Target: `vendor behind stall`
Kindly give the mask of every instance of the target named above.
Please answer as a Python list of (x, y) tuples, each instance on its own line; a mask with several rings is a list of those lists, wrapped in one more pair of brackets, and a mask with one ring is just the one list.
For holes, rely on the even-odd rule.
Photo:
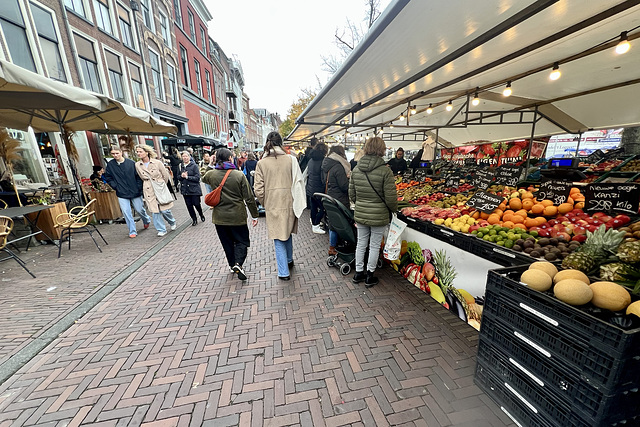
[(404, 151), (401, 147), (397, 149), (395, 157), (387, 162), (387, 164), (392, 170), (394, 175), (401, 174), (407, 170), (408, 168), (406, 160), (404, 158)]

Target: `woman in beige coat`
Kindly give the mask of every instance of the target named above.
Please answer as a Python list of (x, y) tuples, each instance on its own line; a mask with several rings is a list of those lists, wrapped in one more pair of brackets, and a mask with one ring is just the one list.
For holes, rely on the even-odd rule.
[(296, 159), (286, 153), (282, 147), (282, 139), (278, 132), (272, 132), (267, 135), (267, 140), (264, 150), (264, 156), (257, 164), (254, 179), (254, 192), (260, 203), (265, 209), (268, 234), (269, 238), (274, 240), (278, 273), (278, 277), (282, 280), (290, 280), (290, 267), (294, 266), (293, 258), (292, 233), (297, 233), (298, 219), (294, 212), (294, 200), (292, 192), (293, 182), (292, 161), (300, 171)]
[(166, 204), (159, 204), (156, 197), (151, 181), (166, 183), (170, 178), (168, 171), (162, 162), (156, 159), (156, 154), (151, 147), (141, 144), (136, 147), (136, 153), (140, 160), (136, 162), (136, 171), (143, 182), (143, 197), (148, 209), (152, 214), (154, 226), (158, 232), (157, 236), (163, 236), (167, 234), (166, 228), (163, 218), (169, 223), (171, 230), (176, 230), (176, 221), (170, 210), (173, 206), (173, 202)]

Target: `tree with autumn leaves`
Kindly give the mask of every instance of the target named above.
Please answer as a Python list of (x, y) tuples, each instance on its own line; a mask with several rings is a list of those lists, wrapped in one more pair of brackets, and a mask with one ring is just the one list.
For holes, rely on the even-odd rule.
[(284, 138), (292, 132), (295, 126), (295, 121), (316, 96), (316, 92), (309, 89), (303, 89), (297, 100), (293, 102), (288, 111), (286, 118), (280, 126), (279, 131)]

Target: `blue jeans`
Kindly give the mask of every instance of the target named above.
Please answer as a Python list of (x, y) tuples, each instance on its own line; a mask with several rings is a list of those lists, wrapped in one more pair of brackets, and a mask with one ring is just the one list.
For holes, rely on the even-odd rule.
[(167, 232), (166, 227), (163, 218), (167, 220), (170, 225), (175, 225), (176, 221), (171, 212), (171, 210), (167, 210), (157, 213), (153, 213), (153, 220), (154, 226), (158, 232)]
[(206, 194), (205, 195), (211, 192), (212, 190), (211, 186), (209, 184), (205, 183), (203, 183), (206, 191)]
[(148, 224), (151, 222), (151, 218), (147, 214), (144, 208), (143, 201), (142, 197), (138, 197), (131, 199), (127, 199), (118, 197), (119, 205), (127, 225), (129, 229), (129, 234), (137, 235), (136, 227), (131, 208), (131, 202), (135, 210), (141, 218), (144, 224)]
[(330, 229), (329, 230), (329, 241), (330, 247), (336, 247), (338, 243), (338, 233)]
[(388, 226), (368, 226), (360, 224), (357, 224), (357, 243), (355, 257), (355, 266), (356, 272), (363, 272), (365, 267), (364, 262), (365, 255), (368, 245), (369, 249), (369, 253), (367, 263), (367, 270), (370, 272), (375, 272), (379, 255), (382, 238)]
[(290, 236), (288, 240), (284, 241), (276, 239), (274, 241), (278, 271), (278, 277), (285, 277), (290, 275), (288, 263), (293, 261), (293, 255), (292, 236)]

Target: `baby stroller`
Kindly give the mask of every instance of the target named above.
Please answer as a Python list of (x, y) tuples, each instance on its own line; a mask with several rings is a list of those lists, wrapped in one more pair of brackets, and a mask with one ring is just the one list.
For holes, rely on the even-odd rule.
[(355, 252), (357, 241), (357, 233), (353, 213), (340, 202), (334, 198), (324, 193), (314, 193), (314, 197), (320, 199), (326, 214), (327, 220), (331, 229), (335, 231), (338, 235), (337, 255), (330, 255), (327, 259), (327, 265), (330, 267), (336, 266), (340, 270), (341, 274), (347, 276), (350, 272), (353, 264), (355, 264)]

